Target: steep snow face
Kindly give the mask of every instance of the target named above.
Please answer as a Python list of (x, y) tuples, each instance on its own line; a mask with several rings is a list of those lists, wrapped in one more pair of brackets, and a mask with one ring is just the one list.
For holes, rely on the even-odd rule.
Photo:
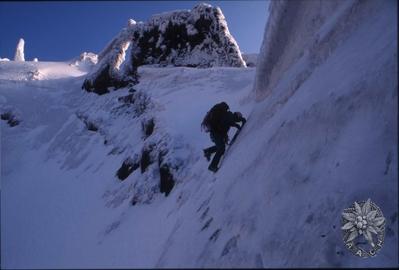
[(341, 41), (346, 39), (357, 25), (359, 20), (365, 15), (357, 10), (363, 6), (357, 1), (333, 1), (317, 4), (311, 1), (295, 1), (295, 4), (288, 1), (273, 1), (269, 7), (270, 11), (270, 16), (265, 29), (264, 38), (260, 52), (255, 90), (259, 100), (270, 94), (276, 83), (282, 79), (286, 74), (287, 69), (296, 63), (300, 63), (300, 60), (306, 59), (308, 62), (297, 76), (298, 85), (308, 77), (316, 67), (324, 62), (339, 44)]
[[(128, 24), (106, 47), (99, 55), (99, 63), (95, 70), (89, 75), (83, 86), (87, 90), (102, 94), (106, 92), (108, 86), (123, 87), (129, 82), (137, 82), (136, 73), (137, 67), (144, 65), (152, 65), (156, 64), (162, 66), (213, 67), (219, 66), (246, 67), (237, 43), (228, 30), (227, 23), (221, 9), (207, 4), (199, 4), (191, 10), (174, 11), (155, 15), (146, 23), (137, 23), (133, 20), (129, 20)], [(125, 61), (126, 53), (129, 48), (130, 51), (127, 62), (122, 69), (121, 66)]]
[[(398, 96), (397, 73), (397, 1), (274, 1), (272, 5), (257, 68), (255, 91), (260, 101), (255, 105), (241, 134), (227, 155), (214, 183), (197, 202), (198, 212), (191, 213), (187, 211), (176, 227), (157, 266), (177, 266), (292, 267), (332, 266), (337, 267), (395, 267), (398, 263), (398, 209), (397, 102)], [(370, 198), (380, 206), (386, 218), (385, 244), (376, 258), (360, 259), (354, 256), (344, 247), (341, 229), (341, 212), (355, 201), (364, 201)], [(202, 227), (194, 223), (203, 216)], [(188, 241), (185, 235), (194, 235)]]
[(25, 44), (24, 39), (21, 38), (18, 43), (16, 49), (14, 59), (14, 61), (25, 61), (24, 52), (24, 46)]

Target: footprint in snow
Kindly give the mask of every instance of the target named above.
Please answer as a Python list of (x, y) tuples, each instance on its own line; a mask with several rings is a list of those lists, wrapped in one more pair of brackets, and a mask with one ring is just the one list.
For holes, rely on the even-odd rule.
[(237, 235), (228, 240), (221, 254), (221, 257), (225, 256), (227, 254), (233, 249), (237, 246), (237, 242), (238, 242), (239, 235)]
[(220, 235), (221, 230), (220, 228), (218, 229), (210, 236), (209, 240), (215, 242), (218, 238), (219, 234)]
[(201, 232), (202, 231), (208, 228), (212, 221), (213, 221), (213, 217), (209, 218), (211, 219), (208, 219), (204, 226), (201, 228)]

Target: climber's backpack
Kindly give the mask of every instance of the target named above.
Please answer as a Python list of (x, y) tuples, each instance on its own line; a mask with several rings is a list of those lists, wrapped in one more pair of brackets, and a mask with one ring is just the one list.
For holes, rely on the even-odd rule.
[(221, 118), (226, 111), (227, 113), (228, 108), (226, 103), (222, 102), (215, 105), (208, 111), (203, 120), (201, 124), (202, 129), (206, 132), (210, 132), (212, 130), (217, 130), (220, 123)]

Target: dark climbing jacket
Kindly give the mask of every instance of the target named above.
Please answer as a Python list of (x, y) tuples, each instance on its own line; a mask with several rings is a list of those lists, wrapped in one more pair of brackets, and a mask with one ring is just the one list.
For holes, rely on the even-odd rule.
[(244, 118), (238, 113), (233, 113), (230, 111), (228, 111), (228, 105), (223, 102), (222, 103), (216, 104), (207, 114), (204, 119), (202, 123), (202, 127), (204, 128), (206, 132), (210, 132), (212, 134), (217, 134), (226, 137), (228, 133), (230, 127), (240, 128), (240, 125), (237, 124), (237, 122), (245, 122), (245, 118)]
[(223, 113), (220, 120), (219, 124), (215, 130), (213, 131), (222, 135), (227, 135), (230, 128), (231, 127), (235, 127), (239, 129), (240, 127), (241, 126), (236, 123), (244, 120), (235, 116), (237, 115), (231, 112), (232, 111), (228, 111), (224, 113)]

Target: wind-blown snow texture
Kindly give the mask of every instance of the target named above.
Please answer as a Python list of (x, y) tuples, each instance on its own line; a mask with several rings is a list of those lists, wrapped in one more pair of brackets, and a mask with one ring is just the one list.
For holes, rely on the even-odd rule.
[[(137, 82), (136, 69), (142, 65), (151, 65), (155, 64), (163, 66), (210, 67), (222, 66), (241, 67), (246, 66), (236, 41), (229, 32), (225, 18), (220, 8), (205, 4), (199, 4), (191, 10), (181, 10), (154, 15), (147, 23), (141, 22), (137, 23), (133, 20), (129, 20), (128, 24), (105, 48), (99, 55), (99, 63), (85, 81), (83, 87), (87, 90), (102, 94), (107, 93), (107, 88), (112, 86), (118, 88), (126, 86), (128, 82)], [(128, 60), (125, 60), (127, 51), (130, 51)]]
[[(20, 124), (12, 126), (6, 121), (1, 120), (1, 201), (1, 263), (5, 268), (166, 267), (239, 267), (347, 266), (356, 267), (398, 266), (397, 151), (397, 56), (396, 1), (331, 2), (297, 1), (286, 6), (285, 13), (296, 12), (294, 28), (287, 33), (293, 40), (281, 35), (279, 40), (287, 40), (284, 49), (274, 61), (274, 66), (265, 68), (272, 46), (263, 43), (255, 76), (255, 69), (219, 67), (200, 69), (184, 67), (138, 67), (139, 84), (100, 96), (80, 89), (86, 73), (77, 66), (66, 63), (24, 62), (0, 62), (0, 113), (9, 112)], [(385, 243), (377, 257), (372, 259), (357, 259), (345, 249), (341, 238), (340, 223), (341, 211), (355, 200), (371, 199), (380, 206), (387, 220)], [(223, 161), (223, 166), (216, 175), (208, 171), (201, 149), (210, 144), (207, 134), (199, 132), (202, 118), (211, 105), (222, 100), (227, 101), (232, 110), (240, 110), (249, 118), (246, 125)], [(319, 41), (298, 43), (292, 33), (304, 31), (303, 38), (318, 6), (325, 15), (318, 23)], [(270, 18), (278, 18), (278, 5), (273, 1)], [(248, 94), (254, 86), (259, 102), (250, 101)], [(262, 71), (272, 75), (266, 84), (263, 80)]]

